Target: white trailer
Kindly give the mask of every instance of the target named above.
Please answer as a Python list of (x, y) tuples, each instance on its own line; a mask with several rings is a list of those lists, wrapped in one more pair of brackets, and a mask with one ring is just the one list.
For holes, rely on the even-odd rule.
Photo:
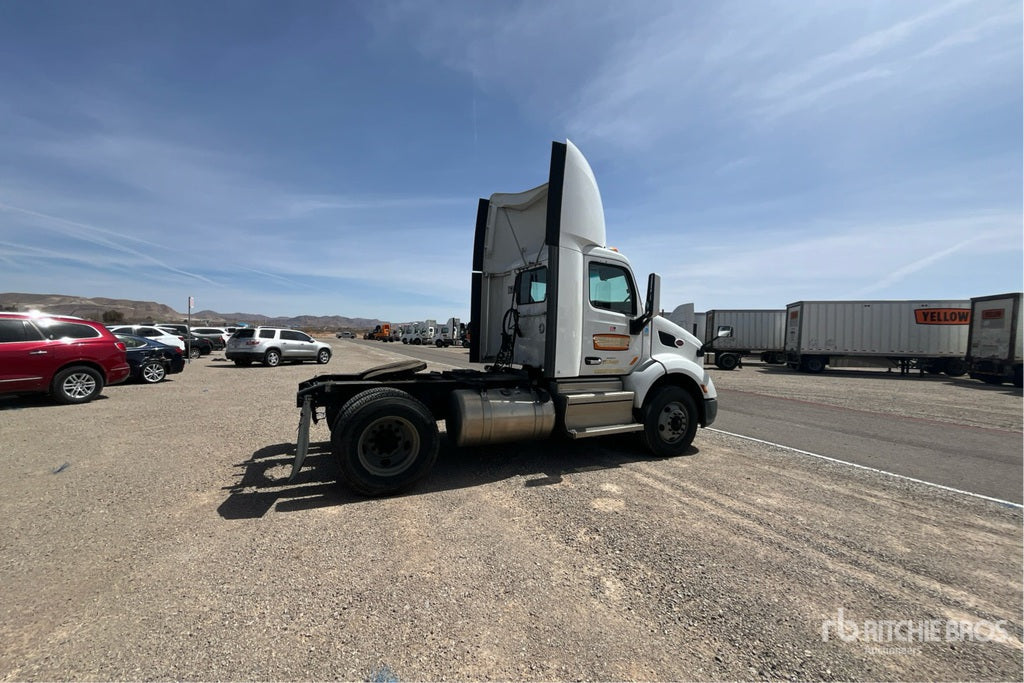
[(704, 353), (714, 352), (714, 364), (722, 370), (731, 370), (740, 365), (743, 357), (758, 354), (764, 363), (785, 363), (785, 331), (786, 311), (782, 309), (714, 309), (706, 312)]
[(904, 374), (913, 369), (935, 374), (943, 372), (951, 376), (961, 376), (968, 370), (965, 358), (971, 317), (970, 300), (909, 300), (905, 301), (802, 301), (789, 304), (786, 310), (786, 362), (789, 367), (812, 373), (821, 372), (827, 367), (879, 367), (898, 368)]
[(292, 480), (298, 474), (309, 448), (311, 421), (327, 420), (332, 452), (339, 462), (342, 480), (351, 488), (366, 495), (388, 494), (407, 488), (427, 474), (437, 458), (440, 440), (436, 421), (445, 419), (448, 441), (462, 448), (549, 438), (561, 435), (572, 440), (635, 432), (654, 456), (669, 457), (687, 453), (699, 426), (709, 426), (717, 415), (717, 394), (711, 378), (701, 361), (700, 340), (659, 315), (660, 277), (651, 273), (643, 299), (626, 255), (607, 247), (603, 207), (596, 181), (587, 160), (571, 142), (552, 144), (548, 182), (525, 192), (493, 195), (479, 202), (474, 243), (471, 300), (470, 362), (489, 362), (488, 369), (424, 372), (425, 363), (408, 360), (350, 375), (321, 375), (301, 383), (295, 399), (301, 413)]
[(970, 377), (992, 384), (1011, 382), (1017, 387), (1022, 387), (1022, 343), (1024, 339), (1021, 311), (1021, 293), (1005, 294), (971, 298), (971, 321), (968, 343), (967, 361)]

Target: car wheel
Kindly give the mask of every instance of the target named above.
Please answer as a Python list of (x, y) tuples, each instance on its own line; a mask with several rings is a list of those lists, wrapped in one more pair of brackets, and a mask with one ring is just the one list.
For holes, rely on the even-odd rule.
[(331, 355), (330, 350), (326, 349), (321, 349), (317, 355), (317, 364), (326, 364), (330, 361)]
[(166, 369), (163, 363), (156, 361), (149, 361), (140, 368), (139, 377), (143, 382), (152, 384), (162, 382), (166, 377)]
[(407, 393), (392, 388), (377, 388), (358, 394), (348, 402), (337, 417), (335, 427), (332, 431), (332, 452), (340, 461), (343, 481), (354, 490), (365, 495), (376, 496), (396, 493), (409, 487), (428, 473), (436, 461), (439, 448), (439, 438), (436, 421), (425, 405)]
[(279, 351), (275, 349), (271, 349), (266, 352), (264, 356), (263, 363), (266, 366), (271, 367), (275, 367), (279, 365), (281, 361), (281, 355)]
[(103, 386), (103, 379), (99, 372), (91, 368), (82, 366), (78, 366), (64, 369), (54, 377), (52, 387), (52, 395), (57, 402), (63, 404), (79, 404), (88, 402), (101, 393)]
[(680, 455), (687, 450), (695, 437), (698, 419), (698, 412), (693, 398), (685, 389), (675, 386), (665, 386), (655, 393), (644, 408), (644, 428), (642, 435), (643, 443), (651, 452), (660, 457), (671, 457)]
[(189, 352), (188, 357), (191, 359), (198, 359), (201, 354), (200, 348), (194, 345), (189, 345)]

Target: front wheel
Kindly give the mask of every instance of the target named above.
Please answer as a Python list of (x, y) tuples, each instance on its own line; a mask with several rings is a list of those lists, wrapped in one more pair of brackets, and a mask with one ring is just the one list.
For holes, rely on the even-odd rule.
[(317, 355), (317, 364), (326, 364), (330, 361), (331, 355), (330, 350), (326, 349), (321, 349)]
[(642, 435), (643, 443), (651, 452), (660, 457), (671, 457), (683, 454), (690, 446), (695, 436), (698, 423), (698, 412), (693, 397), (683, 388), (675, 386), (667, 386), (658, 390), (649, 400), (644, 409), (644, 428)]
[(166, 378), (166, 369), (163, 363), (156, 361), (150, 361), (141, 367), (139, 375), (143, 382), (152, 384), (161, 382)]
[(190, 345), (189, 350), (188, 357), (191, 359), (198, 359), (201, 354), (200, 348), (194, 345)]
[(100, 394), (104, 384), (103, 379), (99, 372), (89, 367), (80, 366), (65, 369), (55, 376), (52, 385), (52, 393), (55, 400), (62, 404), (79, 404), (88, 402)]
[(738, 366), (739, 360), (738, 356), (731, 354), (723, 354), (716, 359), (716, 364), (721, 370), (730, 371), (734, 369)]
[(396, 493), (409, 487), (428, 473), (436, 461), (439, 448), (439, 437), (435, 419), (425, 405), (404, 391), (385, 387), (366, 390), (349, 400), (335, 419), (332, 431), (332, 451), (339, 460), (343, 479), (348, 486), (359, 493), (370, 496), (386, 495)]

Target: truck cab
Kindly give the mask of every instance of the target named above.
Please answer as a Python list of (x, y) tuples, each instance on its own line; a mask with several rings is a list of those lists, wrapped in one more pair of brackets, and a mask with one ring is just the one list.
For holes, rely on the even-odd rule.
[(660, 310), (660, 276), (651, 273), (642, 290), (625, 255), (606, 243), (603, 205), (593, 172), (580, 151), (569, 141), (553, 143), (548, 182), (520, 193), (500, 193), (479, 201), (474, 242), (471, 288), (470, 360), (487, 364), (486, 370), (423, 371), (426, 364), (406, 361), (370, 369), (357, 375), (322, 375), (300, 384), (296, 399), (302, 411), (293, 477), (299, 472), (308, 444), (310, 419), (325, 419), (332, 432), (332, 450), (341, 463), (342, 477), (352, 489), (367, 495), (390, 494), (412, 485), (432, 468), (439, 442), (437, 420), (445, 420), (449, 440), (460, 447), (548, 438), (558, 434), (577, 439), (635, 432), (651, 452), (663, 458), (688, 451), (699, 426), (709, 427), (717, 415), (717, 393), (702, 361), (701, 343), (694, 335), (656, 313)]

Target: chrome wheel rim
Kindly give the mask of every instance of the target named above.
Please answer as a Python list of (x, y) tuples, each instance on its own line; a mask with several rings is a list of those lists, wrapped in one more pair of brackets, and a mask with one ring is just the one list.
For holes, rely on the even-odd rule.
[(154, 363), (146, 365), (143, 369), (143, 376), (145, 381), (153, 383), (161, 381), (165, 375), (165, 370), (163, 366), (159, 364)]
[(383, 477), (397, 476), (411, 467), (420, 448), (419, 434), (411, 422), (404, 418), (396, 416), (380, 417), (371, 423), (362, 431), (357, 446), (357, 453), (360, 465), (371, 475)]
[(661, 440), (666, 443), (675, 443), (685, 436), (688, 426), (688, 417), (685, 409), (681, 403), (672, 401), (666, 404), (659, 415), (658, 424), (658, 433)]
[(96, 380), (92, 375), (82, 372), (70, 374), (63, 382), (62, 389), (67, 396), (76, 399), (86, 398), (94, 392), (96, 388)]

